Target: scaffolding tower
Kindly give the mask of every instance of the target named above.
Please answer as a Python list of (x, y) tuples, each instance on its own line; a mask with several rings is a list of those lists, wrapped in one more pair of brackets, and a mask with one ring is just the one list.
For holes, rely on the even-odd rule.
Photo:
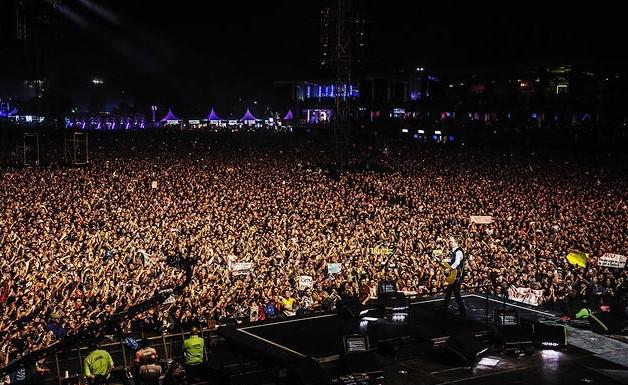
[(66, 164), (76, 166), (80, 166), (89, 164), (89, 153), (88, 134), (83, 132), (73, 132), (70, 136), (65, 138), (65, 148), (64, 155)]
[(24, 133), (21, 147), (22, 153), (22, 160), (24, 166), (40, 166), (40, 156), (39, 133), (30, 133), (26, 132), (28, 133)]

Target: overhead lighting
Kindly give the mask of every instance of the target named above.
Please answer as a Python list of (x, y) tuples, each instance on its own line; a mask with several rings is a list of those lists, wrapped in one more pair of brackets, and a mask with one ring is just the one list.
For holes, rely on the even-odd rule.
[(93, 80), (92, 78), (92, 83), (95, 85), (100, 85), (104, 84), (104, 81), (103, 80), (98, 78), (94, 78)]

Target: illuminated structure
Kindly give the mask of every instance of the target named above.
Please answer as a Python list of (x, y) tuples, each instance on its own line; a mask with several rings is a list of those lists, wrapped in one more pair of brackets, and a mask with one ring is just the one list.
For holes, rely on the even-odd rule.
[(15, 115), (19, 112), (17, 106), (12, 106), (10, 102), (4, 102), (0, 100), (0, 117), (10, 117)]
[(165, 125), (163, 126), (170, 125), (177, 125), (181, 123), (180, 119), (175, 116), (171, 109), (169, 109), (167, 114), (160, 120), (160, 124)]
[(245, 113), (239, 121), (244, 123), (246, 124), (253, 125), (257, 122), (257, 118), (251, 113), (249, 109), (247, 109)]
[(214, 109), (215, 108), (211, 108), (211, 110), (207, 118), (208, 121), (211, 122), (218, 122), (223, 121), (223, 119), (217, 115), (217, 114)]
[(122, 131), (137, 130), (145, 129), (147, 127), (144, 115), (134, 114), (117, 114), (99, 113), (101, 114), (87, 115), (77, 114), (70, 116), (65, 119), (65, 129), (82, 130)]
[(337, 96), (343, 99), (352, 98), (359, 98), (359, 90), (357, 86), (352, 84), (342, 84), (338, 85), (333, 83), (322, 83), (322, 84), (310, 82), (296, 83), (296, 98), (298, 101), (313, 100), (322, 100), (326, 99), (330, 100), (334, 100)]
[(292, 111), (290, 110), (288, 110), (288, 111), (283, 118), (284, 121), (292, 121), (294, 119), (294, 115)]

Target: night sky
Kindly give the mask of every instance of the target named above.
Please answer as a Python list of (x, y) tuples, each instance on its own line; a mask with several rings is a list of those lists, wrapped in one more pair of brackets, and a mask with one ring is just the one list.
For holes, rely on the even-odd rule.
[[(322, 2), (285, 0), (242, 2), (90, 0), (92, 4), (106, 8), (105, 18), (87, 7), (86, 0), (65, 0), (72, 15), (80, 18), (73, 22), (66, 16), (60, 18), (63, 22), (54, 60), (49, 60), (46, 70), (56, 92), (80, 101), (93, 77), (104, 78), (109, 95), (119, 93), (137, 101), (184, 105), (188, 111), (205, 111), (212, 105), (222, 109), (259, 100), (260, 104), (271, 103), (272, 81), (316, 77), (319, 51), (319, 25), (317, 19)], [(626, 34), (619, 6), (610, 3), (608, 8), (585, 7), (575, 2), (546, 5), (553, 2), (504, 2), (498, 7), (469, 2), (459, 4), (449, 1), (365, 0), (365, 8), (369, 23), (367, 29), (367, 61), (377, 70), (419, 65), (434, 68), (493, 67), (574, 63), (596, 64), (622, 61)], [(5, 95), (24, 79), (23, 65), (17, 57), (13, 60), (0, 60), (1, 72), (0, 95)]]

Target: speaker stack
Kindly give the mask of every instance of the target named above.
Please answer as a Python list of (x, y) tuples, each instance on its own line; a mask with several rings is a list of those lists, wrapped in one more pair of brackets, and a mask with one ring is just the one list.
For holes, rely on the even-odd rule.
[(526, 326), (521, 324), (519, 317), (517, 312), (513, 310), (495, 309), (495, 316), (496, 334), (498, 345), (504, 350), (517, 353), (527, 351), (533, 347), (533, 341), (532, 334)]
[(449, 363), (466, 367), (473, 367), (483, 353), (484, 354), (488, 349), (488, 344), (483, 341), (478, 340), (476, 337), (469, 333), (461, 333), (450, 337), (446, 342), (444, 346), (444, 358)]

